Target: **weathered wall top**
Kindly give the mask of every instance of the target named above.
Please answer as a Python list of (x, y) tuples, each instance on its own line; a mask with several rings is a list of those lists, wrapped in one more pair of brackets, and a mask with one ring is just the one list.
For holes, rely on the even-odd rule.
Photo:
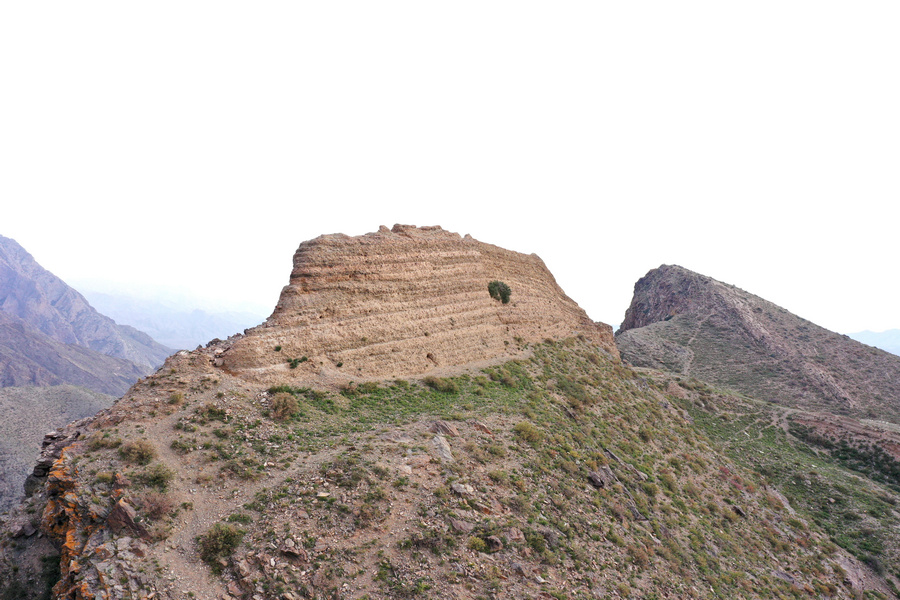
[[(617, 355), (610, 326), (592, 322), (581, 308), (565, 295), (539, 257), (510, 251), (435, 227), (394, 226), (391, 230), (383, 226), (377, 232), (355, 237), (338, 234), (325, 235), (301, 244), (294, 256), (292, 274), (271, 317), (231, 346), (221, 357), (222, 367), (249, 379), (280, 380), (319, 376), (357, 380), (420, 375), (441, 367), (461, 366), (491, 359), (508, 359), (517, 354), (522, 343), (582, 334)], [(488, 282), (502, 280), (513, 292), (507, 305), (489, 297)]]

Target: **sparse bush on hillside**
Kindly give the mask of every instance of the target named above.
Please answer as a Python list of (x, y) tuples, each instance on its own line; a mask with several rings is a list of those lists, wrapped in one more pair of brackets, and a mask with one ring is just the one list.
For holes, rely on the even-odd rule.
[(90, 438), (88, 442), (88, 449), (92, 451), (101, 449), (114, 448), (120, 446), (122, 442), (121, 438), (117, 437), (111, 436), (109, 432), (101, 435), (99, 432), (95, 432)]
[(218, 420), (223, 422), (227, 422), (227, 414), (225, 409), (217, 407), (214, 403), (208, 402), (196, 410), (201, 419), (201, 425), (210, 420)]
[(537, 445), (543, 440), (544, 434), (528, 421), (523, 421), (515, 425), (513, 429), (514, 433), (522, 440), (532, 445)]
[(201, 559), (212, 567), (213, 571), (218, 573), (222, 569), (217, 559), (226, 558), (232, 555), (243, 539), (245, 531), (230, 524), (218, 523), (210, 528), (207, 533), (197, 538), (197, 544), (199, 548)]
[(490, 295), (493, 299), (498, 300), (505, 304), (509, 303), (511, 294), (511, 290), (508, 285), (501, 281), (495, 280), (488, 283), (488, 290)]
[(285, 421), (296, 415), (299, 409), (298, 403), (295, 397), (289, 393), (285, 392), (278, 392), (273, 398), (270, 404), (273, 418), (278, 421)]
[(131, 441), (127, 442), (119, 447), (119, 453), (122, 458), (128, 462), (141, 465), (149, 464), (156, 456), (156, 448), (149, 440), (141, 440)]
[(158, 520), (170, 514), (175, 509), (175, 503), (171, 497), (163, 493), (151, 492), (142, 496), (139, 501), (142, 511), (152, 520)]
[(289, 368), (293, 369), (297, 368), (298, 365), (307, 361), (309, 357), (303, 356), (299, 358), (286, 359), (289, 364)]
[(428, 376), (423, 380), (426, 385), (438, 391), (448, 393), (454, 393), (458, 391), (458, 388), (455, 382), (451, 379)]
[(134, 479), (145, 486), (154, 487), (161, 491), (166, 491), (169, 485), (175, 476), (175, 472), (171, 469), (161, 463), (155, 463), (142, 472), (135, 474)]

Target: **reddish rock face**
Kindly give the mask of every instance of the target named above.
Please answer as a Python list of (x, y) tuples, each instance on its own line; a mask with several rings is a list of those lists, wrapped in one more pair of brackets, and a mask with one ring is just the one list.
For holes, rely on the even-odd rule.
[[(275, 311), (265, 324), (253, 329), (221, 356), (221, 366), (243, 377), (268, 381), (284, 381), (320, 376), (358, 380), (419, 375), (440, 367), (460, 366), (492, 359), (508, 359), (517, 354), (522, 343), (582, 334), (617, 356), (610, 326), (592, 322), (576, 303), (565, 295), (539, 257), (513, 252), (435, 227), (396, 226), (361, 236), (327, 235), (302, 243), (296, 252), (289, 285), (284, 288)], [(487, 286), (493, 279), (507, 283), (512, 293), (509, 304), (492, 299)]]
[(120, 499), (112, 508), (107, 518), (107, 525), (115, 534), (136, 535), (139, 537), (148, 538), (149, 534), (146, 529), (135, 521), (136, 514), (136, 510), (127, 503), (124, 499)]

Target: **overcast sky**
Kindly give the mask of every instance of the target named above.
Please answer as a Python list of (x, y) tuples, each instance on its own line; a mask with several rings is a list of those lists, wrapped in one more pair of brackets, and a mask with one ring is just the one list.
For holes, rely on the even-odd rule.
[(0, 234), (16, 239), (44, 266), (68, 281), (91, 279), (180, 288), (227, 305), (250, 302), (269, 312), (288, 277), (297, 244), (324, 233), (361, 234), (398, 223), (434, 225), (504, 247), (541, 256), (566, 292), (595, 319), (619, 326), (637, 279), (661, 264), (678, 264), (753, 292), (827, 328), (842, 332), (899, 328), (898, 219), (900, 177), (900, 4), (893, 2), (597, 2), (390, 2), (4, 2), (0, 13)]

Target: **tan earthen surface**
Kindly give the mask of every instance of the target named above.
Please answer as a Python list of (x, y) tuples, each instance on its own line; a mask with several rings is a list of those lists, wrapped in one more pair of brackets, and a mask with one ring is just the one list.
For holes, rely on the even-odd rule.
[[(274, 314), (262, 325), (251, 330), (221, 355), (221, 366), (244, 378), (266, 381), (318, 378), (372, 379), (421, 375), (444, 366), (461, 366), (490, 359), (515, 357), (523, 343), (581, 334), (618, 356), (610, 326), (592, 322), (581, 308), (562, 291), (540, 258), (504, 249), (434, 227), (397, 226), (361, 236), (327, 235), (302, 243), (295, 254), (289, 285), (284, 288)], [(490, 280), (504, 281), (513, 291), (508, 305), (490, 297), (487, 287)], [(288, 360), (308, 358), (291, 369)]]

